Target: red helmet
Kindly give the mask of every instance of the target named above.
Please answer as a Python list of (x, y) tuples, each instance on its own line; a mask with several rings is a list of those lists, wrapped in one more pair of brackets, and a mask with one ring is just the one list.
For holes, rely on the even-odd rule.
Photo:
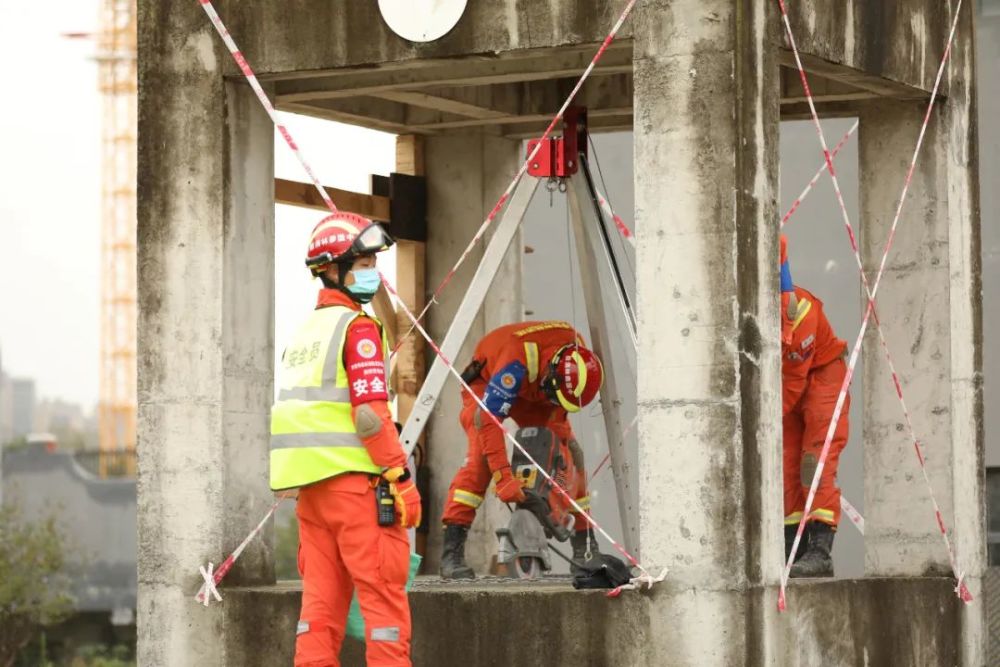
[(359, 256), (370, 255), (387, 249), (395, 242), (378, 223), (357, 214), (345, 212), (339, 212), (327, 216), (317, 224), (311, 235), (305, 263), (315, 277), (322, 274), (331, 264), (352, 261)]
[(551, 400), (570, 412), (576, 412), (594, 400), (603, 382), (603, 369), (600, 359), (589, 349), (577, 344), (569, 344), (561, 348), (554, 356), (549, 365), (549, 370), (542, 384), (544, 390)]

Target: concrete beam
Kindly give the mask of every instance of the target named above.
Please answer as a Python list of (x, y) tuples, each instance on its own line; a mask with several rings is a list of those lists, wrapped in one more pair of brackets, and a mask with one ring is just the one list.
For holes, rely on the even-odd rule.
[[(319, 71), (384, 63), (398, 63), (450, 58), (478, 54), (489, 57), (525, 50), (589, 44), (594, 52), (624, 7), (622, 0), (596, 0), (582, 4), (575, 0), (552, 0), (521, 2), (470, 2), (456, 27), (438, 41), (418, 44), (406, 41), (390, 31), (380, 15), (377, 3), (353, 2), (332, 4), (325, 0), (300, 0), (291, 8), (285, 0), (257, 0), (251, 5), (228, 5), (220, 8), (220, 12), (249, 60), (261, 74), (280, 74), (313, 70)], [(621, 39), (630, 38), (630, 25), (627, 21), (621, 32)], [(237, 73), (229, 63), (227, 73)]]
[(385, 91), (372, 96), (383, 99), (407, 104), (409, 105), (486, 121), (506, 115), (501, 111), (457, 100), (445, 96), (414, 91)]
[[(955, 3), (936, 0), (898, 0), (875, 2), (850, 0), (836, 3), (790, 3), (789, 20), (807, 70), (834, 79), (840, 77), (844, 82), (885, 95), (896, 97), (914, 97), (918, 92), (926, 95), (932, 89), (936, 71), (944, 50), (950, 25), (949, 15)], [(782, 50), (782, 64), (793, 66), (790, 51)], [(970, 2), (963, 10), (974, 12), (975, 4)]]
[(282, 106), (281, 110), (397, 134), (435, 134), (434, 130), (429, 129), (419, 130), (412, 128), (407, 122), (407, 106), (398, 103), (384, 100), (358, 98), (343, 100), (322, 100), (311, 104), (289, 103)]
[[(870, 90), (857, 87), (848, 83), (816, 75), (807, 71), (807, 79), (814, 102), (825, 102), (848, 101), (873, 98), (879, 95)], [(805, 93), (798, 70), (786, 66), (781, 68), (781, 102), (783, 111), (787, 105), (808, 101)]]
[[(278, 105), (323, 99), (332, 99), (380, 94), (391, 91), (414, 90), (429, 88), (500, 84), (528, 81), (539, 81), (578, 76), (592, 60), (596, 47), (588, 46), (533, 52), (510, 58), (490, 58), (470, 57), (450, 60), (442, 63), (431, 61), (418, 66), (398, 66), (337, 73), (319, 78), (285, 80), (276, 82), (276, 101)], [(612, 43), (590, 76), (600, 76), (629, 72), (632, 68), (631, 43), (625, 41)]]

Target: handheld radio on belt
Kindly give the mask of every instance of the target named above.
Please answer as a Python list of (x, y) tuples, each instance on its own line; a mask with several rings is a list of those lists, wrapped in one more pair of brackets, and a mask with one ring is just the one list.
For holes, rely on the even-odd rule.
[(389, 482), (382, 477), (375, 488), (375, 494), (377, 506), (377, 521), (379, 526), (390, 526), (394, 525), (396, 520), (395, 511), (395, 501), (391, 493)]

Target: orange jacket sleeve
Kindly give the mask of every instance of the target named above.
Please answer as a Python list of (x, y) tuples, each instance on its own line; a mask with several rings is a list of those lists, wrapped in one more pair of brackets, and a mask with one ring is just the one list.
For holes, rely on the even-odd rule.
[(792, 334), (791, 344), (782, 346), (782, 368), (783, 416), (789, 413), (798, 403), (807, 387), (808, 381), (808, 375), (814, 360), (815, 345), (818, 322), (818, 309), (810, 308)]
[(489, 414), (485, 414), (480, 407), (475, 419), (478, 432), (479, 445), (492, 472), (510, 465), (507, 457), (504, 430), (500, 423), (509, 416), (510, 411), (527, 382), (525, 361), (519, 346), (511, 344), (500, 349), (486, 361), (491, 375), (480, 399), (487, 408)]
[[(347, 333), (343, 352), (345, 368), (347, 373), (353, 420), (374, 463), (387, 468), (405, 465), (406, 460), (388, 404), (388, 388), (386, 378), (385, 359), (381, 333), (376, 322), (370, 318), (361, 316), (353, 321)], [(366, 408), (368, 424), (359, 424), (358, 412), (362, 407)], [(381, 423), (380, 427), (371, 426), (371, 412)], [(363, 433), (374, 433), (366, 437)]]

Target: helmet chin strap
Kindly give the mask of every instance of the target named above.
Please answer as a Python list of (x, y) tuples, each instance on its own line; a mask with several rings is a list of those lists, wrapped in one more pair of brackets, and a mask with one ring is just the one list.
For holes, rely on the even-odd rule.
[(336, 284), (329, 280), (325, 274), (321, 274), (324, 288), (337, 290), (346, 295), (355, 303), (362, 304), (357, 295), (353, 293), (344, 285), (347, 275), (352, 269), (352, 263), (341, 262), (336, 264), (338, 271), (338, 276)]

